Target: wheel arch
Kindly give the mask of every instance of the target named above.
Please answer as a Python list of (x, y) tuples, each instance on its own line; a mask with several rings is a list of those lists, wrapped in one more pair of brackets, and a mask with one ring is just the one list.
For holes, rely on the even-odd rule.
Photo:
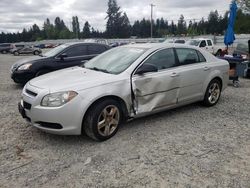
[(223, 83), (222, 79), (218, 76), (214, 77), (213, 79), (211, 79), (210, 83), (212, 80), (218, 80), (220, 82), (221, 90), (223, 87)]
[(85, 120), (88, 113), (93, 106), (97, 104), (101, 101), (109, 99), (115, 100), (116, 101), (121, 105), (122, 115), (123, 119), (121, 120), (124, 121), (128, 118), (129, 115), (126, 103), (122, 98), (114, 95), (106, 95), (108, 96), (104, 96), (97, 99), (89, 105), (85, 113), (84, 114), (82, 121), (82, 128), (81, 132), (83, 133), (84, 129), (83, 126), (84, 120)]
[(220, 82), (221, 86), (222, 91), (223, 90), (224, 84), (227, 84), (225, 83), (223, 83), (223, 79), (220, 74), (220, 72), (216, 71), (214, 72), (207, 78), (203, 87), (203, 95), (202, 99), (204, 98), (207, 88), (212, 80), (216, 79)]

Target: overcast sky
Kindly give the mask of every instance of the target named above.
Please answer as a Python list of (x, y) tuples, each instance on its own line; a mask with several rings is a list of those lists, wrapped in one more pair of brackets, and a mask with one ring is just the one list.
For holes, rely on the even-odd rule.
[[(108, 0), (30, 0), (0, 0), (0, 31), (11, 32), (22, 31), (23, 28), (28, 28), (36, 23), (41, 27), (44, 21), (47, 17), (52, 21), (58, 16), (63, 19), (67, 26), (71, 28), (71, 20), (72, 16), (78, 16), (81, 27), (86, 20), (96, 29), (103, 30), (105, 29), (106, 19), (105, 21)], [(126, 12), (132, 25), (135, 20), (144, 18), (149, 19), (150, 17), (150, 8), (149, 4), (155, 4), (154, 11), (154, 18), (163, 17), (164, 19), (177, 21), (182, 13), (186, 19), (196, 19), (200, 20), (202, 17), (206, 18), (211, 10), (218, 10), (219, 14), (224, 14), (227, 9), (228, 11), (231, 0), (117, 0), (118, 4), (121, 8), (121, 10)]]

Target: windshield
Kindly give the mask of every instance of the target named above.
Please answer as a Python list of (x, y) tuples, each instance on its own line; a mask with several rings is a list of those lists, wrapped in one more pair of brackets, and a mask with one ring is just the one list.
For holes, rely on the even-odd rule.
[(200, 42), (200, 40), (189, 40), (189, 42), (188, 40), (186, 44), (194, 46), (198, 46)]
[(48, 57), (52, 57), (56, 55), (60, 52), (62, 51), (70, 45), (68, 44), (64, 44), (62, 45), (61, 45), (49, 51), (44, 54), (43, 55), (43, 56)]
[(236, 50), (248, 53), (248, 44), (246, 43), (239, 43), (236, 48)]
[(137, 48), (119, 47), (121, 48), (116, 48), (108, 51), (103, 54), (102, 54), (91, 60), (85, 64), (84, 65), (85, 68), (108, 73), (114, 74), (118, 74), (124, 71), (138, 58), (145, 52), (145, 49)]

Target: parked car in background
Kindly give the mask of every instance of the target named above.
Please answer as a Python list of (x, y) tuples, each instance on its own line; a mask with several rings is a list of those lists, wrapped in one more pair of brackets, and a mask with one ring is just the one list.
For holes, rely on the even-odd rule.
[(196, 46), (205, 50), (217, 56), (221, 56), (221, 55), (225, 49), (225, 46), (215, 46), (212, 39), (206, 38), (198, 38), (196, 39), (192, 39), (187, 41), (185, 44), (189, 45)]
[(11, 52), (9, 51), (13, 48), (12, 47), (10, 43), (2, 43), (4, 44), (0, 44), (0, 53), (7, 54), (5, 53)]
[(45, 48), (54, 48), (56, 46), (53, 44), (45, 44)]
[(242, 58), (244, 59), (248, 59), (249, 57), (249, 52), (250, 54), (249, 49), (247, 41), (246, 43), (238, 43), (235, 50), (234, 49), (233, 56), (237, 56)]
[(185, 44), (186, 41), (183, 39), (168, 39), (163, 42), (165, 43), (172, 43)]
[(23, 44), (11, 44), (12, 50), (11, 48), (10, 53), (14, 54), (12, 53), (18, 49), (24, 48), (26, 46)]
[(15, 83), (25, 83), (31, 79), (38, 76), (57, 70), (69, 67), (81, 65), (83, 62), (81, 61), (86, 61), (109, 49), (109, 46), (103, 44), (91, 43), (68, 43), (59, 46), (46, 53), (39, 56), (26, 59), (18, 61), (12, 66), (11, 71), (11, 76)]
[(246, 64), (246, 67), (244, 71), (244, 77), (249, 78), (250, 78), (250, 45), (249, 47), (250, 43), (250, 39), (249, 41), (249, 45), (248, 42), (242, 43), (238, 43), (236, 48), (233, 53), (234, 58), (235, 57), (242, 58), (244, 60), (244, 64)]
[(176, 39), (174, 42), (174, 43), (185, 44), (186, 41), (183, 39)]
[(45, 44), (36, 44), (34, 47), (38, 48), (43, 49), (46, 47)]
[(217, 58), (205, 51), (195, 47), (177, 44), (140, 44), (130, 45), (114, 48), (98, 56), (84, 64), (84, 66), (71, 68), (44, 75), (40, 77), (33, 79), (25, 85), (22, 94), (22, 99), (19, 105), (19, 110), (23, 117), (29, 121), (36, 127), (46, 132), (65, 135), (79, 135), (84, 132), (93, 139), (101, 141), (106, 140), (114, 136), (118, 129), (121, 122), (130, 118), (136, 118), (199, 101), (203, 101), (204, 105), (209, 106), (215, 105), (219, 100), (222, 91), (227, 87), (229, 66), (228, 62)]
[(25, 55), (29, 54), (38, 55), (42, 53), (41, 49), (39, 48), (37, 48), (29, 46), (23, 46), (25, 47), (20, 48), (22, 47), (18, 48), (13, 48), (12, 53), (16, 56), (22, 54), (27, 54)]
[(113, 48), (116, 47), (125, 45), (129, 44), (126, 42), (115, 42), (108, 45)]
[(97, 43), (108, 45), (109, 45), (108, 40), (106, 39), (97, 39), (91, 38), (93, 39), (89, 38), (91, 39), (85, 39), (84, 42), (88, 42)]

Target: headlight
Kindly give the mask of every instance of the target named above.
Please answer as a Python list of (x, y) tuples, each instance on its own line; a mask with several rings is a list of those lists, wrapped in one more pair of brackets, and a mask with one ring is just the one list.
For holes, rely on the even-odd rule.
[(49, 94), (44, 97), (41, 102), (41, 106), (52, 107), (59, 107), (65, 104), (70, 101), (79, 94), (73, 91), (68, 91), (66, 92), (61, 92)]
[(31, 64), (26, 64), (22, 65), (19, 67), (18, 66), (18, 70), (27, 70), (33, 65)]

